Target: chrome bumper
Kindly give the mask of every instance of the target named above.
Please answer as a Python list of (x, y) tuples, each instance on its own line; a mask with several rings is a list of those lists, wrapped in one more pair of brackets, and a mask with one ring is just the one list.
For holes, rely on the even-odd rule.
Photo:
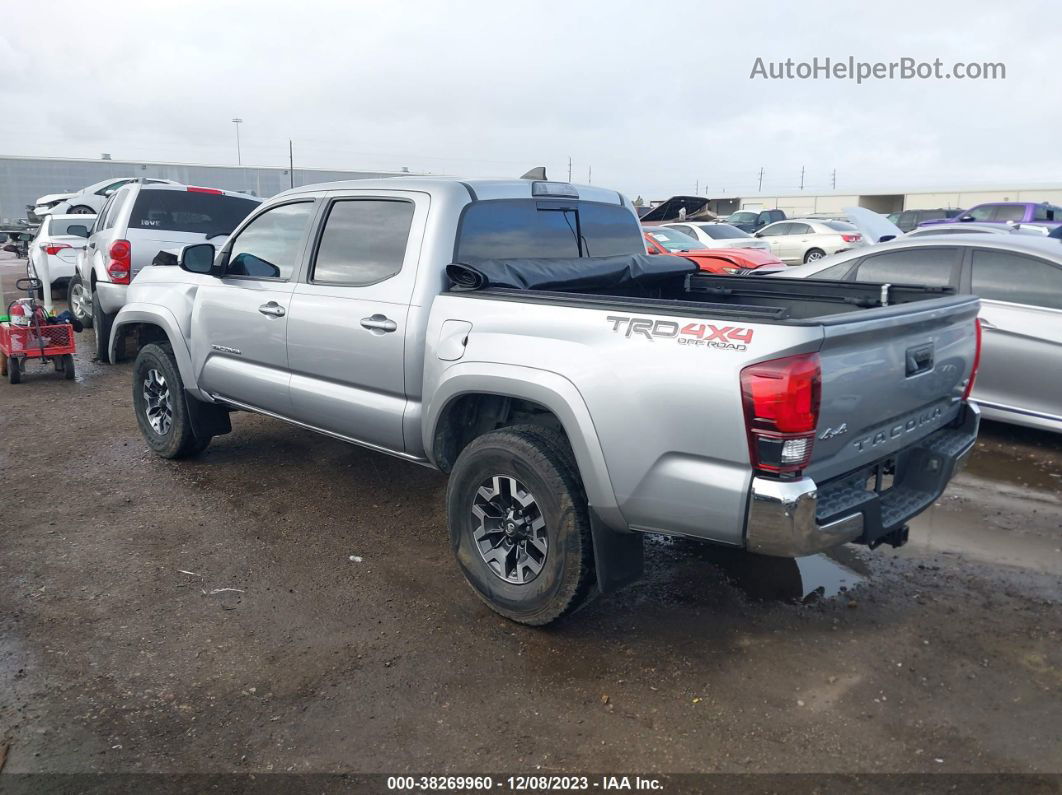
[[(746, 547), (749, 552), (780, 557), (798, 557), (816, 553), (866, 536), (872, 540), (881, 531), (880, 512), (870, 514), (870, 527), (866, 526), (867, 511), (861, 509), (820, 524), (817, 517), (819, 502), (819, 486), (810, 478), (784, 482), (754, 476), (751, 486), (746, 528)], [(975, 403), (969, 402), (959, 427), (934, 434), (920, 441), (913, 449), (928, 449), (927, 459), (934, 458), (937, 462), (925, 468), (933, 474), (915, 476), (931, 478), (933, 482), (926, 486), (927, 504), (903, 517), (902, 522), (911, 518), (930, 504), (940, 495), (949, 481), (964, 468), (973, 449), (979, 427), (980, 410)], [(946, 431), (953, 446), (943, 453), (935, 443)]]

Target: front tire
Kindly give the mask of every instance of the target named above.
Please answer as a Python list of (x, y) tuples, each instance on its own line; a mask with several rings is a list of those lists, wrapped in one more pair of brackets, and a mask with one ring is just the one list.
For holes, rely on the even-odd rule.
[(68, 285), (68, 301), (72, 314), (81, 324), (83, 328), (91, 328), (93, 324), (93, 316), (91, 299), (79, 275), (74, 275)]
[(70, 214), (95, 214), (96, 212), (93, 208), (83, 205), (79, 205), (69, 209), (68, 212)]
[(807, 251), (802, 261), (806, 264), (818, 261), (825, 257), (825, 253), (823, 250), (816, 248), (812, 248)]
[(113, 323), (115, 316), (104, 312), (100, 303), (98, 293), (94, 291), (92, 301), (92, 324), (95, 334), (95, 349), (96, 357), (101, 363), (110, 364), (109, 346)]
[(588, 504), (572, 458), (545, 433), (524, 426), (489, 432), (471, 442), (456, 460), (447, 488), (448, 522), (453, 552), (466, 579), (486, 605), (506, 618), (528, 625), (545, 625), (574, 610), (587, 598), (595, 579)]
[(182, 379), (169, 345), (152, 343), (145, 346), (138, 355), (133, 368), (133, 402), (138, 425), (149, 447), (159, 456), (170, 459), (187, 457), (200, 453), (209, 445), (210, 437), (201, 440), (194, 435), (188, 404), (189, 398), (185, 392)]

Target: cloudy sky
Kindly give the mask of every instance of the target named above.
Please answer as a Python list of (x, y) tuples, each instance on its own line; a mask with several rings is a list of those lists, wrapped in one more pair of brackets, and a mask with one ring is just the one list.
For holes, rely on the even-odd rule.
[[(472, 176), (517, 176), (531, 166), (545, 164), (552, 178), (566, 178), (570, 156), (576, 181), (592, 181), (651, 198), (690, 192), (753, 193), (762, 167), (764, 191), (796, 191), (804, 167), (806, 190), (838, 190), (1062, 183), (1062, 102), (1059, 98), (1062, 9), (1054, 2), (898, 2), (867, 4), (815, 2), (673, 3), (617, 0), (494, 2), (320, 2), (316, 0), (198, 3), (193, 0), (155, 11), (150, 3), (107, 2), (98, 24), (85, 3), (7, 3), (0, 38), (0, 93), (5, 114), (0, 154), (154, 160), (225, 164), (236, 162), (233, 116), (245, 119), (240, 129), (244, 164), (286, 166), (288, 138), (295, 141), (296, 167), (400, 169)], [(809, 60), (813, 57), (887, 62), (901, 59), (1004, 63), (1006, 80), (881, 80), (858, 85), (851, 81), (749, 79), (755, 61)]]

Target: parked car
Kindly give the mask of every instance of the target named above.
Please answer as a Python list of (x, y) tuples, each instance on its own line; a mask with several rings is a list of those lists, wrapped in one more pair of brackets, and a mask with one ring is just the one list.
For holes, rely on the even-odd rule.
[(772, 223), (785, 220), (787, 216), (783, 210), (777, 209), (768, 210), (744, 210), (733, 213), (722, 221), (748, 233), (753, 233)]
[(788, 264), (798, 264), (814, 262), (828, 255), (863, 245), (862, 235), (854, 225), (839, 221), (820, 221), (812, 219), (795, 219), (769, 225), (756, 233), (756, 237), (768, 242), (772, 252), (780, 259)]
[(997, 224), (973, 222), (956, 222), (931, 225), (917, 228), (908, 233), (905, 237), (923, 237), (931, 235), (970, 234), (998, 234), (1005, 235), (1020, 234), (1046, 236), (1051, 230), (1047, 227), (1035, 224)]
[(977, 300), (917, 287), (894, 290), (884, 306), (882, 285), (837, 284), (825, 300), (792, 280), (701, 274), (687, 258), (645, 255), (642, 230), (628, 200), (613, 190), (565, 183), (408, 177), (305, 186), (276, 195), (246, 218), (217, 253), (209, 243), (183, 247), (176, 268), (156, 266), (142, 270), (114, 324), (112, 352), (128, 338), (140, 347), (132, 372), (133, 411), (148, 448), (166, 459), (194, 455), (231, 428), (230, 410), (254, 411), (450, 474), (446, 502), (452, 550), (468, 583), (491, 608), (514, 621), (541, 626), (576, 608), (595, 589), (608, 592), (641, 574), (643, 533), (676, 533), (771, 555), (797, 557), (847, 542), (901, 545), (909, 519), (933, 504), (974, 446), (979, 410), (965, 400), (975, 374)]
[(743, 249), (725, 249), (709, 248), (699, 241), (669, 226), (658, 226), (645, 229), (646, 252), (653, 255), (666, 254), (681, 256), (696, 263), (702, 271), (720, 274), (734, 274), (763, 268), (764, 272), (785, 270), (785, 264), (767, 250)]
[(37, 199), (33, 205), (27, 205), (27, 219), (32, 225), (40, 224), (44, 217), (52, 212), (53, 208), (76, 194), (73, 193), (58, 193), (44, 195)]
[(95, 221), (94, 215), (47, 215), (42, 221), (36, 235), (29, 246), (27, 261), (27, 275), (31, 278), (36, 278), (50, 286), (46, 293), (43, 287), (39, 296), (46, 301), (46, 308), (51, 310), (51, 287), (67, 285), (75, 273), (78, 254), (86, 246), (89, 229)]
[(126, 183), (110, 195), (91, 229), (86, 247), (79, 254), (76, 272), (70, 282), (69, 299), (71, 310), (83, 325), (95, 327), (97, 359), (108, 363), (108, 347), (111, 325), (116, 314), (123, 304), (130, 282), (162, 249), (224, 238), (262, 201), (242, 194), (213, 189), (151, 181), (135, 181)]
[[(1030, 224), (1039, 224), (1052, 228), (1062, 224), (1062, 208), (1046, 202), (1037, 203), (1031, 202), (996, 202), (976, 205), (956, 216), (959, 222)], [(926, 226), (946, 222), (942, 220), (923, 221), (920, 225)]]
[(986, 418), (1062, 433), (1062, 241), (1039, 235), (970, 234), (941, 237), (908, 236), (864, 251), (851, 251), (784, 275), (801, 278), (917, 284), (951, 288), (962, 294), (975, 295), (981, 299), (982, 359), (973, 397), (982, 407)]
[(769, 244), (765, 241), (757, 239), (750, 234), (729, 224), (723, 223), (698, 223), (669, 223), (660, 225), (665, 228), (674, 229), (686, 235), (696, 239), (709, 248), (721, 248), (732, 249), (739, 248), (758, 249), (766, 251), (770, 250)]
[(136, 181), (146, 184), (163, 184), (176, 185), (181, 184), (170, 180), (158, 179), (140, 179), (129, 177), (125, 178), (113, 178), (96, 183), (71, 194), (52, 194), (60, 198), (56, 201), (51, 201), (52, 197), (47, 196), (39, 198), (32, 213), (40, 219), (49, 214), (98, 214), (110, 196), (121, 187)]
[(910, 232), (924, 222), (945, 223), (956, 218), (965, 211), (959, 208), (937, 208), (935, 209), (918, 209), (906, 210), (888, 215), (888, 220), (895, 224), (905, 233)]
[(642, 224), (651, 225), (680, 220), (686, 221), (695, 220), (713, 220), (718, 216), (709, 209), (710, 200), (704, 197), (694, 196), (673, 196), (647, 212), (639, 214)]

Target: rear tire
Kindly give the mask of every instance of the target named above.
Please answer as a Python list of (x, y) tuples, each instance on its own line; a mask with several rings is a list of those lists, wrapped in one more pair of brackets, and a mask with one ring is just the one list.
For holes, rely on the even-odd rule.
[(74, 275), (68, 284), (67, 293), (70, 310), (75, 317), (81, 324), (83, 328), (91, 328), (93, 324), (91, 302), (83, 283), (79, 275)]
[(820, 260), (825, 257), (825, 253), (823, 250), (816, 248), (812, 248), (807, 251), (802, 261), (806, 264)]
[(61, 356), (57, 362), (57, 369), (62, 372), (64, 380), (74, 380), (75, 376), (75, 365), (73, 355), (68, 353)]
[(468, 445), (457, 459), (448, 484), (447, 505), (451, 545), (464, 576), (482, 600), (497, 613), (519, 623), (538, 626), (548, 624), (577, 608), (588, 597), (595, 579), (588, 503), (564, 437), (547, 429), (519, 426), (484, 434)]
[(211, 438), (200, 439), (194, 434), (188, 406), (189, 397), (185, 391), (182, 379), (169, 344), (150, 343), (141, 350), (134, 364), (133, 381), (133, 403), (138, 425), (149, 447), (159, 456), (169, 459), (188, 457), (200, 453), (209, 445)]
[(7, 376), (10, 384), (15, 385), (21, 383), (22, 377), (19, 359), (13, 356), (7, 358)]
[(92, 208), (87, 206), (82, 205), (78, 205), (69, 209), (68, 212), (70, 214), (95, 214), (96, 211)]
[(92, 304), (93, 320), (92, 324), (95, 334), (95, 349), (96, 357), (101, 363), (110, 364), (109, 351), (109, 346), (114, 317), (104, 312), (100, 304), (98, 295), (94, 290)]

